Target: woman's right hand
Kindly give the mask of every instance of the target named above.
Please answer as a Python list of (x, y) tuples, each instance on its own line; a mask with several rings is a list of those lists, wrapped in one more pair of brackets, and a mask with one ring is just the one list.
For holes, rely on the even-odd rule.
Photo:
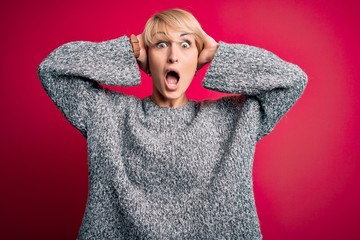
[[(137, 58), (137, 62), (141, 70), (145, 72), (146, 73), (148, 73), (148, 69), (147, 56), (146, 49), (144, 43), (143, 35), (141, 34), (137, 35), (136, 37), (139, 45), (138, 46), (140, 49), (140, 53), (138, 57)], [(136, 47), (134, 46), (136, 43), (137, 42), (133, 43), (133, 36), (130, 38), (132, 39), (131, 41), (132, 43), (135, 56), (136, 56), (137, 53), (135, 51)]]

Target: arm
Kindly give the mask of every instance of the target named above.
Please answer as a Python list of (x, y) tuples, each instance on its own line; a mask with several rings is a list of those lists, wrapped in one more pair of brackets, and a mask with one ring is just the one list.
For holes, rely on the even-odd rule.
[(120, 37), (120, 38), (108, 41), (98, 43), (88, 42), (72, 42), (61, 46), (52, 52), (38, 67), (38, 73), (42, 84), (46, 92), (69, 121), (86, 136), (87, 121), (89, 117), (89, 113), (99, 97), (105, 94), (105, 90), (98, 84), (129, 86), (139, 85), (140, 81), (140, 75), (131, 45), (127, 37)]
[(221, 92), (237, 94), (243, 94), (255, 99), (259, 102), (261, 117), (261, 128), (259, 132), (258, 139), (269, 133), (280, 119), (290, 108), (295, 103), (302, 93), (307, 82), (307, 76), (298, 66), (284, 61), (272, 53), (263, 49), (239, 44), (228, 44), (221, 42), (203, 82), (203, 87)]

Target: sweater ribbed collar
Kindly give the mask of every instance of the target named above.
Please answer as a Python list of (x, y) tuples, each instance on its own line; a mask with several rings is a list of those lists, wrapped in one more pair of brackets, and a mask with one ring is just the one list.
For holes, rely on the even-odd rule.
[(145, 97), (147, 98), (142, 99), (142, 106), (145, 114), (149, 117), (155, 117), (164, 119), (168, 119), (169, 121), (174, 120), (178, 121), (178, 122), (182, 120), (188, 123), (192, 121), (196, 114), (198, 106), (198, 102), (197, 102), (193, 100), (189, 100), (186, 104), (176, 108), (166, 107), (162, 107), (153, 102), (150, 97)]

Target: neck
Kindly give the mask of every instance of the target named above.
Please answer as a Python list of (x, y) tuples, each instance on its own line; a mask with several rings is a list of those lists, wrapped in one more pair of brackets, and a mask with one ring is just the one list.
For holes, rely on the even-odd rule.
[(151, 100), (157, 105), (161, 107), (165, 107), (174, 108), (180, 107), (184, 105), (188, 102), (188, 100), (185, 94), (184, 94), (178, 98), (174, 99), (169, 99), (164, 97), (160, 94), (156, 94), (154, 91), (151, 96)]

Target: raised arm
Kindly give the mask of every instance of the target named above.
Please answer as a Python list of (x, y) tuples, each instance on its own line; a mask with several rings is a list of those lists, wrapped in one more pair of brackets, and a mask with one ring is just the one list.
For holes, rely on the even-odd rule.
[(117, 39), (97, 43), (81, 41), (68, 43), (59, 47), (50, 54), (38, 67), (38, 73), (42, 84), (47, 93), (68, 120), (85, 135), (89, 113), (98, 99), (107, 93), (99, 84), (125, 86), (132, 86), (140, 84), (140, 75), (131, 45), (128, 38), (124, 36)]
[(298, 66), (284, 61), (272, 53), (263, 49), (246, 45), (238, 44), (228, 44), (220, 41), (218, 49), (203, 82), (203, 87), (225, 93), (242, 94), (258, 100), (260, 106), (261, 120), (261, 129), (259, 130), (258, 139), (269, 133), (280, 119), (290, 108), (295, 103), (302, 93), (307, 82), (307, 76)]

